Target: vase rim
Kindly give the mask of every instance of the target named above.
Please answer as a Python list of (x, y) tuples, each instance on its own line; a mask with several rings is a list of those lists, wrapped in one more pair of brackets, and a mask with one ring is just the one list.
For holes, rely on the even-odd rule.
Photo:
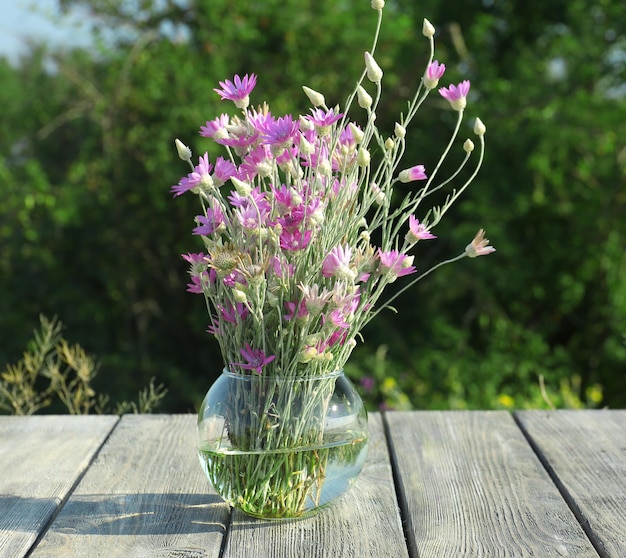
[(232, 378), (248, 380), (246, 379), (272, 379), (282, 381), (307, 381), (319, 379), (327, 379), (336, 378), (344, 374), (343, 368), (331, 372), (320, 374), (308, 374), (294, 376), (277, 374), (244, 374), (230, 371), (228, 368), (224, 367), (222, 371), (222, 375)]

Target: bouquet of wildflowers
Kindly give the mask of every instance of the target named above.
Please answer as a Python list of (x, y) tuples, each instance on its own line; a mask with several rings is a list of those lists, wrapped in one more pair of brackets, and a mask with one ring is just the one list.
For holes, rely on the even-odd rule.
[[(190, 149), (176, 139), (179, 156), (190, 164), (191, 172), (171, 188), (176, 196), (188, 192), (197, 195), (203, 209), (192, 232), (204, 242), (204, 251), (183, 256), (189, 262), (191, 280), (188, 290), (205, 296), (209, 312), (209, 331), (218, 340), (226, 369), (240, 375), (290, 378), (324, 375), (342, 368), (356, 344), (361, 329), (396, 297), (382, 298), (388, 285), (399, 279), (407, 281), (400, 293), (439, 266), (467, 257), (475, 257), (493, 252), (481, 230), (461, 254), (418, 274), (414, 261), (416, 244), (436, 238), (432, 231), (476, 176), (483, 160), (485, 125), (477, 118), (473, 128), (479, 144), (478, 150), (469, 138), (461, 144), (466, 156), (452, 176), (439, 177), (439, 169), (450, 150), (455, 149), (470, 86), (469, 80), (437, 90), (457, 115), (456, 127), (435, 168), (427, 169), (419, 162), (408, 168), (399, 168), (406, 146), (406, 132), (417, 111), (445, 73), (445, 65), (434, 59), (434, 27), (425, 19), (422, 30), (430, 45), (430, 58), (416, 92), (405, 113), (399, 117), (392, 137), (383, 137), (375, 123), (382, 90), (383, 72), (374, 58), (384, 1), (373, 0), (371, 5), (378, 13), (378, 24), (372, 49), (364, 54), (364, 70), (343, 108), (328, 106), (322, 93), (302, 87), (313, 107), (304, 115), (274, 115), (266, 102), (254, 107), (249, 103), (258, 77), (253, 74), (226, 80), (214, 91), (237, 108), (236, 115), (223, 114), (202, 126), (199, 133), (224, 147), (224, 155), (211, 162), (205, 152), (194, 166)], [(255, 446), (263, 429), (262, 411), (256, 411), (257, 427), (234, 417), (228, 427), (232, 438), (242, 445)], [(423, 204), (430, 195), (445, 188), (448, 192), (444, 204), (424, 209)], [(393, 199), (397, 183), (411, 183), (415, 186), (403, 200)], [(295, 443), (288, 432), (272, 432), (277, 444)], [(287, 394), (279, 413), (289, 413), (293, 403)], [(455, 183), (467, 164), (471, 168), (468, 179)], [(280, 406), (273, 400), (272, 413)], [(310, 416), (300, 420), (311, 423)]]

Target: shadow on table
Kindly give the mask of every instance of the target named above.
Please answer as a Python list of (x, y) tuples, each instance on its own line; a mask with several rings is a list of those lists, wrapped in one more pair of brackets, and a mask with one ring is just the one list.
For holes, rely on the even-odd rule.
[[(183, 534), (216, 532), (225, 533), (230, 509), (217, 495), (176, 493), (165, 494), (146, 493), (142, 494), (113, 494), (73, 495), (60, 511), (51, 528), (58, 533), (85, 535), (123, 534), (133, 535)], [(50, 518), (59, 504), (58, 500), (50, 498), (27, 498), (0, 495), (0, 530), (21, 531), (39, 530)]]

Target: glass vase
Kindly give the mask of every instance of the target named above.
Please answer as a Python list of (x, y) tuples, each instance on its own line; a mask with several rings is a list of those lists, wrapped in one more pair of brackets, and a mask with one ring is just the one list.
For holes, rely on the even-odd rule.
[(275, 376), (237, 374), (224, 370), (205, 397), (198, 415), (197, 440), (200, 462), (208, 478), (220, 496), (232, 506), (254, 517), (269, 519), (288, 519), (305, 517), (314, 513), (346, 493), (363, 468), (368, 446), (367, 414), (361, 398), (342, 370), (325, 375), (290, 378)]

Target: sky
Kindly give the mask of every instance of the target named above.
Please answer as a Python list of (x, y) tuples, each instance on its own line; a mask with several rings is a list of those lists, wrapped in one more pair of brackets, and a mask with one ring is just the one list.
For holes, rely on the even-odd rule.
[(0, 0), (0, 55), (8, 58), (12, 63), (16, 63), (20, 54), (26, 51), (28, 40), (36, 40), (60, 46), (69, 45), (85, 45), (89, 43), (87, 31), (80, 29), (80, 18), (77, 13), (59, 19), (58, 0)]

